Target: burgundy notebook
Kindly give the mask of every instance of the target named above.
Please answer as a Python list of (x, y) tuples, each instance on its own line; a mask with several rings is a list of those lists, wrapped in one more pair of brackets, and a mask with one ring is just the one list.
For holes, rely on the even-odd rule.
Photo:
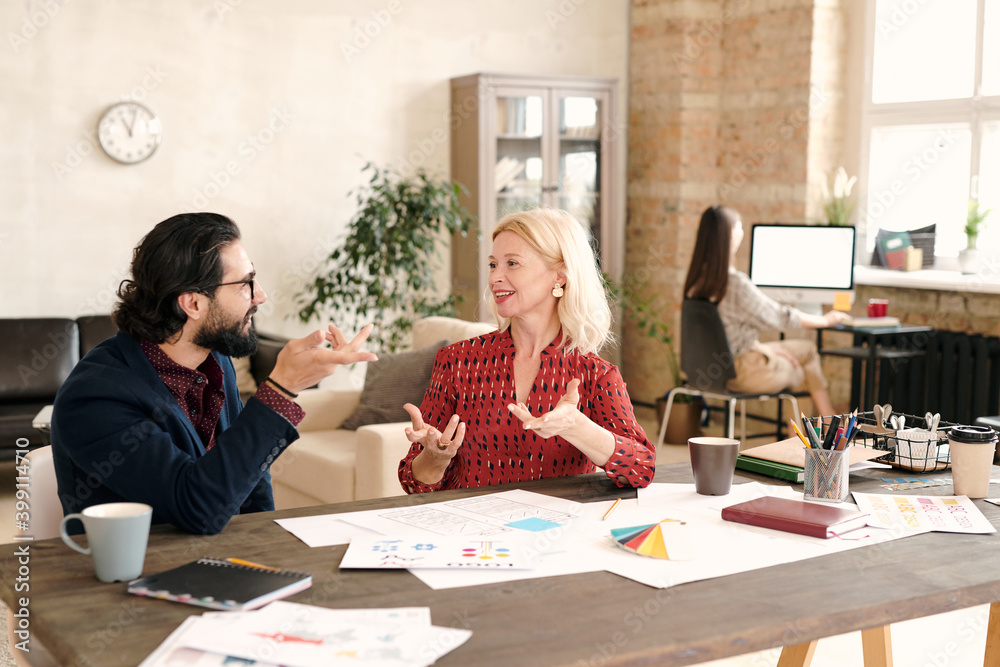
[(821, 538), (830, 538), (867, 525), (868, 515), (857, 510), (835, 505), (826, 505), (776, 497), (767, 496), (726, 507), (722, 511), (721, 516), (725, 520)]

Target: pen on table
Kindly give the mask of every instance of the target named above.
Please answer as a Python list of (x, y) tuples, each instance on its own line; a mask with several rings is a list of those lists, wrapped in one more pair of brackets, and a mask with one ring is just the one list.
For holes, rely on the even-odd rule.
[(238, 565), (260, 569), (274, 571), (280, 571), (280, 568), (277, 568), (260, 564), (254, 562), (236, 558), (227, 558), (226, 560), (231, 563)]
[(621, 501), (621, 499), (619, 496), (612, 505), (606, 512), (602, 518), (602, 521), (607, 519), (608, 517)]

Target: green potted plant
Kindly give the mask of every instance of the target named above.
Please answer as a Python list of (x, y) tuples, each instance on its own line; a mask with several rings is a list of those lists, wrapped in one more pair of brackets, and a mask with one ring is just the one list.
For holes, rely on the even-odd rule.
[[(639, 331), (657, 343), (663, 351), (674, 388), (684, 383), (670, 327), (665, 321), (663, 309), (654, 303), (654, 299), (644, 295), (634, 283), (627, 281), (619, 283), (605, 277), (608, 292), (626, 317), (633, 322)], [(666, 443), (686, 443), (688, 438), (701, 435), (701, 418), (703, 403), (699, 397), (677, 393), (674, 398), (665, 438)], [(656, 400), (657, 425), (661, 424), (666, 407), (667, 393)]]
[(978, 236), (985, 224), (985, 220), (991, 213), (993, 209), (982, 209), (978, 200), (970, 200), (968, 204), (966, 224), (964, 228), (967, 239), (967, 247), (959, 252), (959, 263), (962, 274), (972, 274), (978, 272), (980, 263), (979, 252), (977, 246)]
[(371, 172), (368, 183), (352, 193), (356, 196), (358, 211), (349, 224), (343, 245), (333, 250), (315, 276), (296, 297), (301, 307), (297, 314), (303, 322), (331, 318), (342, 326), (353, 331), (370, 322), (376, 325), (369, 339), (372, 349), (391, 353), (406, 346), (410, 329), (417, 319), (434, 315), (455, 315), (457, 302), (453, 295), (440, 296), (433, 277), (442, 260), (438, 247), (445, 232), (467, 234), (472, 227), (472, 218), (458, 200), (463, 186), (432, 178), (423, 170), (418, 170), (411, 179), (366, 162), (361, 172)]

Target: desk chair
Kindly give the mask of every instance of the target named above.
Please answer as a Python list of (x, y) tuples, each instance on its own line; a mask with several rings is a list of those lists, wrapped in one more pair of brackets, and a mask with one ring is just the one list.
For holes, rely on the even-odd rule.
[[(27, 529), (18, 529), (15, 539), (22, 536), (32, 536), (34, 540), (48, 539), (58, 536), (63, 513), (58, 494), (51, 445), (30, 451), (25, 458), (28, 469), (30, 502), (30, 515)], [(16, 649), (15, 644), (20, 640), (13, 634), (18, 624), (12, 610), (7, 609), (8, 640), (15, 663), (20, 667), (49, 667), (57, 664), (39, 642), (32, 637), (29, 654)], [(27, 541), (20, 544), (31, 544)]]
[[(735, 409), (738, 402), (741, 409), (741, 441), (746, 442), (746, 403), (747, 399), (766, 400), (776, 397), (790, 402), (793, 417), (800, 414), (797, 397), (809, 396), (807, 392), (797, 392), (787, 389), (774, 393), (747, 393), (730, 391), (726, 383), (736, 375), (733, 358), (717, 305), (707, 300), (685, 298), (682, 304), (681, 321), (681, 343), (680, 366), (687, 379), (682, 386), (672, 388), (667, 395), (666, 407), (657, 442), (657, 448), (663, 444), (674, 396), (678, 393), (725, 401), (727, 405), (726, 416), (726, 436), (734, 439), (735, 427)], [(749, 417), (776, 425), (776, 440), (782, 439), (782, 425), (780, 402), (777, 419), (753, 415)]]

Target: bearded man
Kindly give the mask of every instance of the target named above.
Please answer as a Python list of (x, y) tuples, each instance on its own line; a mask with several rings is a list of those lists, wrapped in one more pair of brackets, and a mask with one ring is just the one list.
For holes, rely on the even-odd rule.
[(267, 297), (240, 238), (239, 228), (226, 217), (211, 212), (176, 215), (156, 225), (134, 250), (130, 278), (122, 282), (113, 316), (120, 333), (91, 350), (77, 365), (57, 395), (53, 409), (52, 445), (60, 498), (66, 515), (96, 504), (121, 501), (140, 502), (153, 506), (153, 523), (169, 523), (191, 533), (213, 534), (222, 530), (234, 514), (274, 510), (269, 467), (298, 436), (296, 428), (306, 413), (294, 401), (296, 394), (334, 372), (338, 365), (375, 360), (375, 355), (359, 351), (371, 330), (370, 324), (349, 342), (333, 324), (302, 339), (291, 340), (282, 350), (269, 377), (243, 407), (230, 357), (246, 357), (256, 352), (257, 340), (250, 319)]

